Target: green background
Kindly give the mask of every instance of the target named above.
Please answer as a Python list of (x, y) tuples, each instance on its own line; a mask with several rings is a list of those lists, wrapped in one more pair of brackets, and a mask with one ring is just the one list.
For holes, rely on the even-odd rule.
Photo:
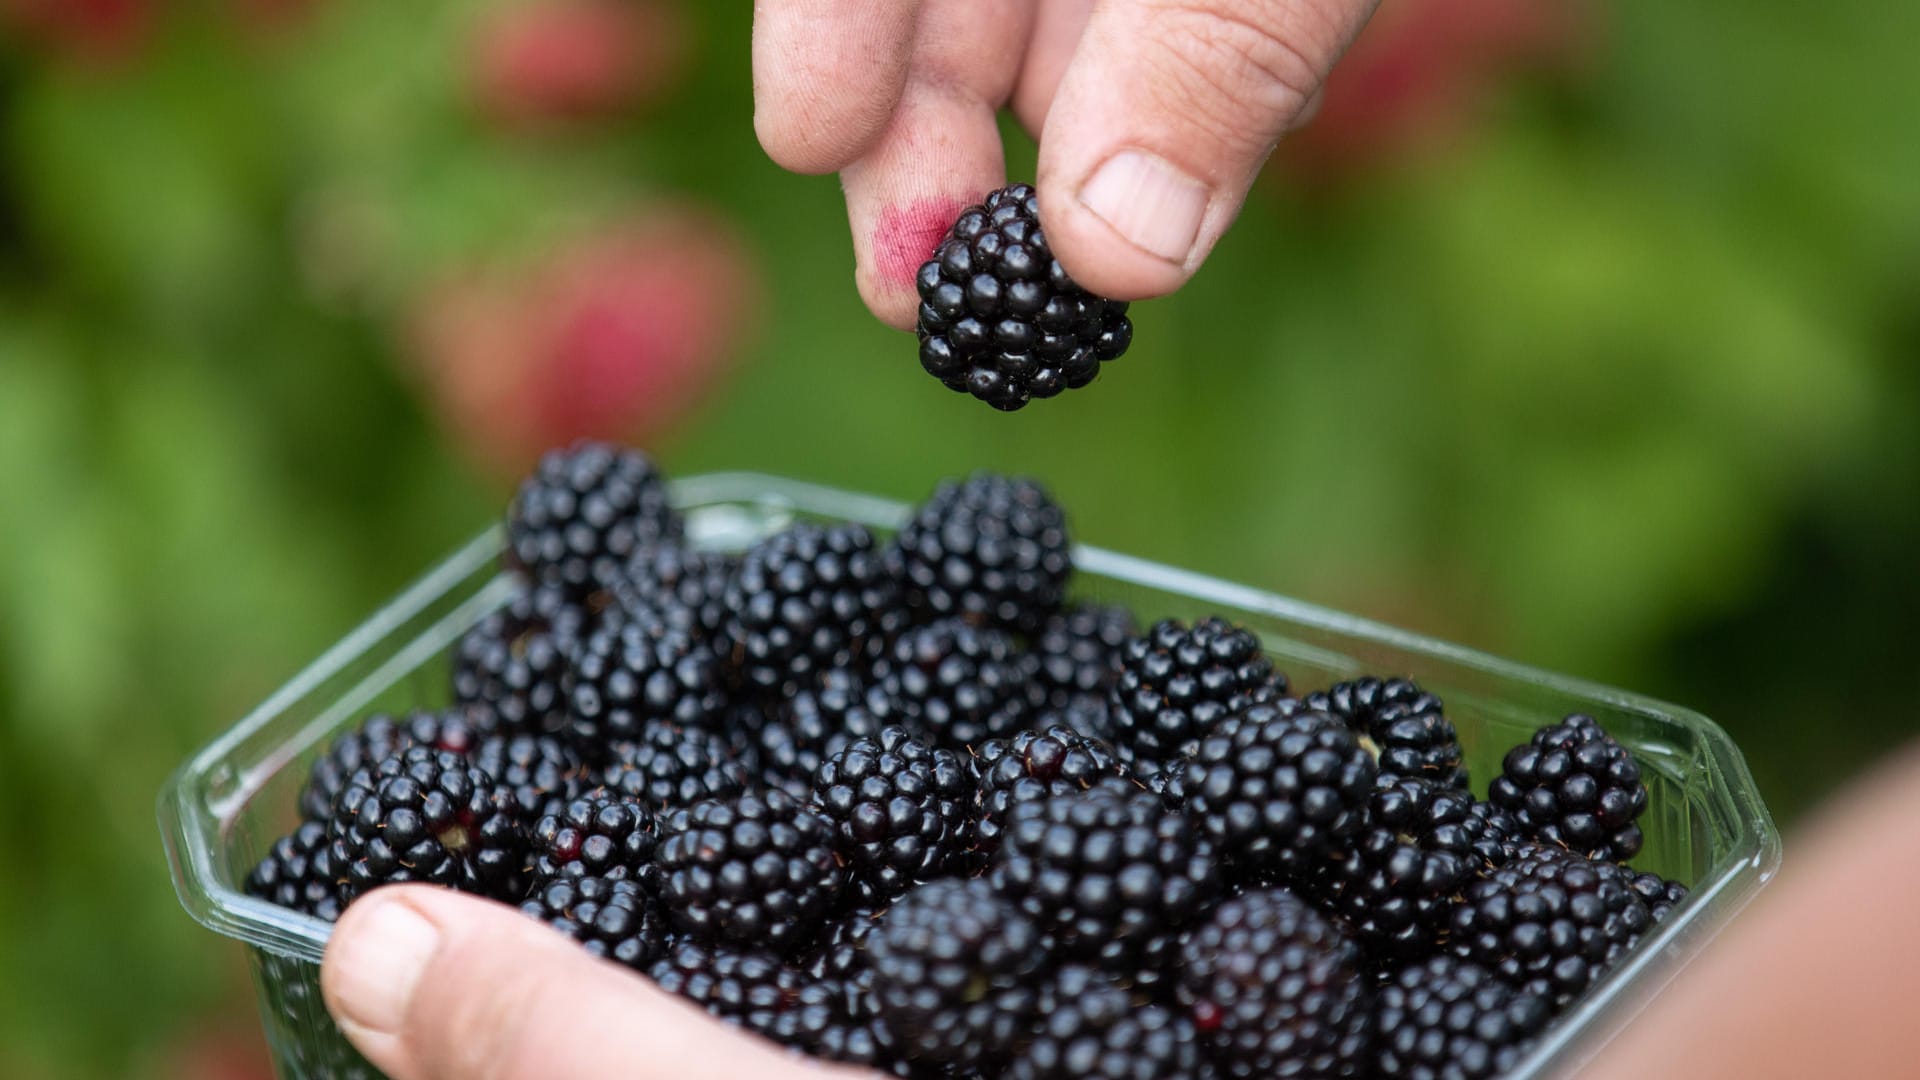
[[(15, 27), (0, 48), (0, 1076), (259, 1076), (251, 1003), (238, 948), (191, 924), (172, 899), (153, 821), (153, 795), (174, 765), (499, 509), (508, 487), (448, 439), (404, 358), (403, 312), (424, 283), (468, 261), (539, 250), (566, 224), (624, 203), (696, 193), (745, 237), (762, 284), (752, 342), (703, 405), (653, 441), (671, 471), (758, 468), (911, 499), (941, 476), (985, 465), (1032, 472), (1051, 481), (1082, 539), (1276, 590), (1699, 708), (1731, 730), (1784, 823), (1917, 728), (1905, 672), (1920, 621), (1920, 246), (1920, 103), (1907, 54), (1920, 35), (1920, 8), (1875, 0), (1805, 6), (1627, 1), (1599, 11), (1578, 60), (1493, 77), (1446, 144), (1321, 173), (1275, 166), (1205, 271), (1179, 296), (1138, 306), (1136, 346), (1092, 388), (1008, 417), (940, 389), (916, 368), (910, 340), (873, 322), (857, 301), (837, 183), (780, 173), (751, 134), (745, 4), (684, 4), (690, 59), (680, 83), (643, 113), (532, 136), (491, 125), (470, 106), (462, 67), (478, 3), (317, 0), (260, 32), (225, 2), (168, 6), (136, 49), (105, 63)], [(349, 297), (316, 286), (300, 240), (312, 207), (343, 190), (384, 209), (392, 227)], [(1032, 145), (1010, 127), (1012, 173), (1032, 169)]]

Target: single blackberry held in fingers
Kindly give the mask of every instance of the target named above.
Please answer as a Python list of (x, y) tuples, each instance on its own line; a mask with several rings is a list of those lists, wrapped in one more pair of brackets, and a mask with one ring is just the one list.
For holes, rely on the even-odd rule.
[(1111, 694), (1112, 719), (1117, 747), (1146, 771), (1184, 756), (1226, 716), (1249, 705), (1274, 701), (1286, 693), (1287, 683), (1264, 654), (1257, 636), (1218, 617), (1207, 617), (1189, 626), (1177, 620), (1164, 619), (1124, 645)]
[(684, 524), (671, 506), (665, 481), (648, 457), (640, 451), (597, 442), (582, 442), (566, 449), (549, 451), (518, 489), (507, 518), (509, 562), (536, 581), (556, 585), (577, 600), (584, 600), (646, 544), (680, 540)]
[(1592, 717), (1577, 713), (1535, 733), (1529, 742), (1511, 749), (1505, 757), (1502, 774), (1490, 786), (1488, 800), (1513, 815), (1527, 835), (1598, 858), (1623, 862), (1638, 853), (1644, 840), (1636, 821), (1647, 805), (1647, 793), (1640, 771), (1629, 752), (1603, 730)]
[(1037, 481), (981, 471), (963, 480), (943, 482), (902, 527), (895, 540), (909, 606), (929, 617), (959, 616), (1023, 632), (1034, 632), (1059, 608), (1073, 566), (1063, 510)]
[(989, 193), (981, 204), (965, 209), (917, 277), (919, 355), (923, 368), (952, 390), (968, 393), (1002, 411), (1018, 410), (1034, 398), (1048, 398), (1092, 382), (1103, 363), (1120, 357), (1131, 343), (1132, 331), (1126, 304), (1093, 296), (1074, 283), (1054, 256), (1040, 224), (1037, 196), (1030, 185), (1017, 184)]

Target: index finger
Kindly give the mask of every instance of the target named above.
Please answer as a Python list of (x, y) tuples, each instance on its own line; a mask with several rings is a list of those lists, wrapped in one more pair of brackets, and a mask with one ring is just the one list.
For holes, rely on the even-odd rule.
[(881, 135), (903, 92), (913, 43), (920, 0), (755, 0), (752, 41), (756, 133), (769, 156), (784, 168), (801, 173), (835, 172), (863, 155)]

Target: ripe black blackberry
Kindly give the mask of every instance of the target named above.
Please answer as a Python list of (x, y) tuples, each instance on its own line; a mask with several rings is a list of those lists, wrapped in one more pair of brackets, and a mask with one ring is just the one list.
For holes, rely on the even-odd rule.
[(1372, 957), (1414, 957), (1430, 952), (1446, 929), (1445, 917), (1454, 895), (1490, 863), (1482, 854), (1488, 825), (1474, 814), (1471, 794), (1437, 781), (1382, 774), (1371, 797), (1365, 826), (1355, 840), (1340, 849), (1312, 884), (1312, 893), (1328, 912), (1340, 916)]
[(572, 800), (556, 811), (539, 818), (532, 830), (530, 843), (534, 876), (542, 881), (566, 877), (644, 878), (648, 875), (658, 836), (656, 819), (645, 804), (603, 789)]
[(521, 910), (580, 942), (591, 955), (615, 961), (642, 973), (665, 952), (667, 930), (657, 906), (640, 882), (632, 878), (583, 875), (556, 878), (537, 886), (531, 896), (521, 904)]
[(1374, 1073), (1384, 1080), (1486, 1080), (1507, 1074), (1553, 1015), (1546, 999), (1514, 988), (1480, 966), (1448, 955), (1439, 955), (1396, 971), (1379, 991), (1374, 1017)]
[(801, 521), (755, 544), (744, 555), (725, 592), (726, 617), (720, 644), (727, 668), (746, 688), (770, 695), (789, 694), (812, 681), (822, 671), (848, 666), (858, 657), (871, 656), (904, 619), (896, 570), (865, 527), (855, 523), (824, 524)]
[(597, 442), (580, 442), (568, 448), (549, 451), (518, 489), (507, 517), (509, 562), (536, 581), (553, 584), (581, 601), (608, 579), (642, 546), (663, 541), (678, 542), (683, 532), (683, 521), (670, 505), (666, 481), (648, 457), (640, 451)]
[(659, 871), (662, 900), (677, 927), (694, 938), (752, 944), (784, 951), (806, 945), (838, 900), (846, 883), (846, 868), (832, 846), (834, 826), (827, 818), (777, 790), (699, 802), (664, 819), (655, 859)]
[(343, 903), (332, 864), (327, 825), (322, 821), (307, 820), (301, 823), (293, 833), (276, 840), (245, 880), (244, 890), (246, 894), (331, 923), (339, 917)]
[(1647, 905), (1630, 886), (1631, 871), (1554, 847), (1535, 845), (1517, 852), (1504, 866), (1467, 885), (1451, 914), (1447, 949), (1455, 955), (1478, 963), (1513, 985), (1548, 998), (1557, 1010), (1582, 993), (1640, 938), (1653, 921)]
[(1157, 1003), (1139, 1003), (1126, 987), (1101, 970), (1072, 964), (1061, 969), (1043, 992), (1038, 1026), (1029, 1045), (1001, 1073), (1008, 1080), (1162, 1080), (1209, 1080), (1216, 1075), (1201, 1048), (1192, 1020)]
[(606, 586), (614, 608), (632, 612), (656, 612), (667, 608), (689, 612), (695, 637), (704, 642), (716, 641), (725, 618), (725, 588), (739, 561), (736, 555), (690, 548), (678, 543), (657, 543), (643, 546), (622, 566), (619, 574)]
[(988, 193), (982, 204), (965, 209), (916, 279), (921, 302), (917, 319), (921, 366), (952, 390), (968, 393), (1003, 411), (1017, 410), (1034, 398), (1048, 398), (1092, 382), (1101, 364), (1126, 352), (1133, 332), (1124, 303), (1093, 296), (1075, 284), (1052, 254), (1040, 224), (1037, 196), (1030, 185), (1017, 184)]
[(1099, 716), (1101, 728), (1107, 728), (1108, 696), (1118, 677), (1120, 658), (1127, 642), (1138, 635), (1140, 629), (1132, 612), (1122, 605), (1078, 604), (1049, 618), (1033, 639), (1032, 650), (1040, 662), (1036, 678), (1045, 691), (1046, 702), (1052, 709), (1077, 712), (1089, 709)]
[(706, 728), (655, 722), (646, 725), (635, 740), (615, 744), (601, 778), (606, 789), (639, 801), (656, 814), (685, 807), (705, 799), (733, 797), (751, 787), (751, 777), (743, 763), (736, 759), (733, 747), (724, 737)]
[(1110, 700), (1116, 747), (1144, 773), (1184, 756), (1226, 716), (1249, 705), (1274, 701), (1286, 694), (1287, 682), (1263, 653), (1257, 636), (1222, 619), (1208, 616), (1189, 627), (1177, 620), (1162, 620), (1124, 645)]
[(816, 683), (767, 708), (753, 729), (754, 743), (763, 782), (802, 799), (810, 798), (813, 778), (824, 759), (856, 739), (874, 736), (896, 719), (897, 710), (888, 697), (863, 676), (843, 669), (824, 672)]
[(374, 713), (356, 728), (335, 737), (313, 765), (297, 800), (302, 819), (325, 822), (331, 815), (334, 802), (354, 772), (415, 745), (467, 755), (499, 725), (491, 707), (470, 705), (435, 711), (418, 710), (401, 715)]
[(566, 705), (564, 684), (570, 657), (591, 625), (591, 615), (557, 586), (535, 585), (517, 594), (506, 606), (491, 613), (462, 636), (453, 654), (452, 689), (456, 703), (482, 703), (494, 709), (504, 730), (552, 734), (564, 727)]
[(864, 904), (884, 904), (913, 885), (960, 869), (972, 850), (979, 800), (978, 782), (967, 760), (949, 750), (933, 748), (899, 727), (888, 727), (876, 735), (855, 740), (823, 761), (813, 783), (814, 804), (834, 825), (837, 851), (849, 862), (854, 899)]
[(1630, 872), (1628, 886), (1648, 907), (1652, 920), (1657, 923), (1665, 918), (1684, 901), (1690, 891), (1682, 882), (1666, 879), (1660, 874), (1649, 872)]
[(802, 973), (771, 952), (683, 939), (675, 942), (646, 969), (649, 977), (664, 989), (686, 999), (719, 1018), (764, 1035), (772, 1031), (779, 1016), (794, 1006), (806, 981)]
[(874, 665), (873, 681), (895, 706), (904, 720), (937, 744), (962, 751), (987, 740), (1023, 729), (1035, 711), (1037, 689), (1032, 679), (1038, 662), (1008, 634), (994, 628), (977, 627), (957, 619), (945, 619), (903, 630)]
[(1023, 804), (1013, 809), (987, 877), (997, 892), (1018, 906), (1054, 943), (1060, 954), (1094, 961), (1109, 971), (1132, 972), (1152, 940), (1191, 923), (1221, 890), (1214, 848), (1191, 819), (1168, 811), (1154, 793), (1124, 785), (1102, 785), (1091, 790)]
[(1477, 801), (1472, 805), (1471, 814), (1474, 820), (1472, 832), (1475, 853), (1487, 868), (1494, 868), (1505, 864), (1517, 850), (1530, 844), (1517, 820), (1513, 815), (1489, 802)]
[(713, 724), (725, 705), (719, 664), (711, 649), (696, 640), (683, 620), (685, 608), (670, 612), (636, 611), (610, 617), (581, 643), (572, 658), (568, 680), (568, 737), (585, 760), (603, 762), (614, 744), (641, 739), (650, 726), (702, 727)]
[(920, 615), (938, 618), (957, 616), (1027, 633), (1035, 632), (1060, 606), (1073, 565), (1064, 513), (1042, 485), (1032, 479), (979, 472), (963, 480), (943, 482), (903, 526), (895, 539), (909, 607)]
[(1109, 780), (1125, 780), (1126, 771), (1108, 745), (1059, 724), (1040, 730), (1020, 731), (1007, 738), (989, 740), (972, 750), (981, 790), (981, 812), (976, 844), (985, 855), (997, 850), (1011, 811), (1022, 804), (1086, 791)]
[(1629, 753), (1589, 716), (1574, 713), (1559, 723), (1537, 731), (1528, 743), (1512, 748), (1505, 757), (1502, 774), (1490, 786), (1488, 800), (1512, 814), (1529, 836), (1598, 858), (1624, 862), (1640, 851), (1644, 838), (1635, 821), (1647, 806), (1647, 793), (1639, 768)]
[(1462, 750), (1456, 730), (1445, 714), (1441, 700), (1404, 677), (1385, 680), (1366, 675), (1305, 697), (1304, 707), (1336, 715), (1354, 729), (1377, 760), (1382, 774), (1424, 778), (1467, 790), (1469, 776), (1462, 762)]
[(879, 1015), (907, 1058), (933, 1069), (989, 1072), (1014, 1053), (1031, 1024), (1039, 1002), (1034, 980), (1047, 963), (1040, 932), (1032, 922), (982, 880), (943, 879), (916, 886), (892, 906), (866, 941), (873, 976), (872, 996)]
[(511, 792), (458, 754), (417, 745), (356, 770), (336, 800), (329, 822), (330, 857), (346, 903), (378, 885), (401, 882), (420, 882), (442, 885), (498, 899), (518, 901), (525, 884), (527, 828), (514, 808)]
[(1333, 857), (1361, 834), (1376, 777), (1376, 765), (1349, 728), (1328, 714), (1310, 711), (1290, 712), (1274, 705), (1252, 705), (1217, 723), (1184, 766), (1182, 781), (1189, 810), (1232, 863), (1235, 880), (1261, 880), (1272, 874), (1300, 883), (1310, 882)]
[(1217, 1066), (1226, 1077), (1343, 1077), (1364, 1075), (1369, 1057), (1370, 987), (1358, 946), (1341, 932), (1336, 923), (1284, 888), (1250, 891), (1225, 901), (1185, 939), (1178, 993)]
[(552, 737), (522, 733), (513, 735), (499, 734), (485, 738), (469, 757), (473, 765), (489, 775), (496, 783), (507, 788), (516, 811), (523, 821), (530, 823), (549, 813), (557, 812), (585, 789), (586, 770), (575, 753), (565, 744)]

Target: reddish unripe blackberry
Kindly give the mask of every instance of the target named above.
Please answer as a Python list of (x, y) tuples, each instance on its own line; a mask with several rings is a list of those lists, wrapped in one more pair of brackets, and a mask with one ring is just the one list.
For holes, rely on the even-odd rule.
[(665, 480), (645, 453), (604, 443), (580, 442), (569, 448), (549, 451), (519, 487), (507, 518), (509, 562), (539, 582), (553, 584), (582, 601), (612, 575), (643, 546), (663, 541), (678, 542), (684, 525), (671, 506)]
[(563, 590), (552, 585), (535, 585), (517, 594), (507, 605), (487, 615), (461, 638), (454, 651), (452, 685), (455, 702), (484, 704), (494, 709), (503, 730), (554, 734), (564, 727), (566, 705), (564, 685), (571, 656), (592, 625), (592, 616)]
[(1119, 605), (1077, 604), (1049, 618), (1033, 638), (1032, 650), (1040, 662), (1036, 678), (1044, 691), (1047, 704), (1055, 710), (1089, 711), (1099, 716), (1100, 730), (1107, 730), (1108, 696), (1118, 677), (1120, 659), (1126, 644), (1140, 633), (1137, 622), (1130, 609)]
[(1286, 889), (1250, 890), (1224, 902), (1185, 940), (1178, 994), (1222, 1074), (1234, 1078), (1364, 1076), (1369, 1059), (1370, 1018), (1369, 983), (1358, 946), (1341, 932), (1336, 923)]
[(1010, 1080), (1207, 1080), (1216, 1074), (1201, 1048), (1199, 1036), (1190, 1018), (1156, 1003), (1138, 1003), (1129, 989), (1102, 970), (1075, 965), (1062, 968), (1044, 991), (1039, 1022), (1028, 1046), (1001, 1074)]
[(842, 670), (824, 672), (815, 684), (765, 709), (764, 714), (753, 727), (754, 744), (764, 782), (806, 799), (811, 793), (813, 778), (824, 759), (856, 739), (874, 736), (898, 718), (898, 710), (886, 694), (868, 683), (865, 676)]
[(739, 561), (737, 555), (689, 548), (673, 542), (643, 546), (622, 566), (620, 574), (607, 587), (615, 609), (641, 613), (675, 609), (688, 613), (694, 636), (703, 642), (713, 643), (719, 636), (726, 615), (725, 589)]
[(1483, 967), (1451, 956), (1438, 955), (1395, 972), (1379, 992), (1374, 1016), (1375, 1074), (1385, 1080), (1487, 1080), (1507, 1074), (1553, 1015), (1546, 999), (1508, 985)]
[(247, 894), (297, 912), (313, 915), (329, 923), (337, 919), (343, 904), (332, 863), (327, 826), (322, 820), (301, 822), (293, 833), (276, 840), (245, 880), (243, 888)]
[(356, 771), (338, 796), (329, 823), (330, 855), (347, 902), (378, 885), (402, 882), (437, 884), (503, 900), (518, 900), (525, 883), (527, 828), (513, 805), (511, 793), (461, 755), (417, 745)]
[(508, 788), (515, 810), (525, 822), (533, 822), (546, 814), (555, 812), (584, 790), (587, 771), (570, 748), (555, 738), (522, 733), (514, 735), (493, 735), (483, 740), (469, 757), (473, 765), (489, 775), (497, 784)]
[(813, 936), (841, 896), (848, 874), (832, 845), (835, 826), (827, 818), (776, 790), (700, 802), (665, 818), (655, 858), (659, 870), (662, 900), (677, 927), (691, 936), (787, 950), (802, 946)]
[(1225, 717), (1252, 704), (1271, 702), (1285, 695), (1287, 684), (1262, 651), (1258, 637), (1220, 618), (1209, 616), (1190, 626), (1173, 619), (1162, 620), (1124, 645), (1109, 701), (1116, 745), (1134, 763), (1170, 763), (1185, 755)]
[(536, 879), (571, 877), (641, 878), (649, 875), (657, 837), (657, 822), (644, 803), (602, 789), (568, 802), (565, 806), (538, 819), (531, 833), (532, 866)]
[(823, 671), (850, 666), (857, 657), (870, 656), (904, 619), (897, 572), (865, 526), (853, 523), (823, 524), (803, 520), (755, 544), (744, 555), (724, 594), (726, 614), (720, 644), (727, 667), (747, 689), (765, 694), (788, 694), (812, 681)]
[(380, 713), (370, 715), (359, 727), (335, 737), (311, 768), (308, 779), (297, 799), (303, 819), (324, 822), (329, 818), (338, 795), (354, 772), (416, 745), (467, 755), (488, 735), (497, 730), (498, 722), (492, 708), (481, 705), (466, 705), (438, 711), (417, 710), (403, 715)]
[(1063, 510), (1035, 480), (979, 472), (963, 480), (943, 482), (901, 528), (894, 541), (909, 607), (924, 617), (960, 617), (1033, 633), (1059, 608), (1073, 566)]
[(886, 650), (874, 667), (874, 683), (892, 702), (904, 720), (942, 746), (961, 751), (1025, 727), (1036, 706), (1035, 658), (1004, 632), (950, 618), (904, 630)]
[(973, 749), (974, 767), (979, 777), (982, 799), (977, 844), (986, 855), (997, 849), (1011, 810), (1022, 804), (1085, 791), (1109, 780), (1124, 780), (1127, 774), (1108, 745), (1059, 724), (1040, 730), (1020, 731), (1007, 738), (989, 740)]
[(1639, 852), (1644, 839), (1635, 821), (1647, 807), (1647, 793), (1639, 768), (1629, 753), (1589, 716), (1574, 713), (1559, 723), (1537, 731), (1529, 741), (1507, 752), (1502, 773), (1489, 788), (1489, 801), (1512, 814), (1529, 836), (1597, 858), (1623, 862)]
[(872, 737), (855, 740), (823, 761), (813, 783), (814, 804), (835, 825), (836, 849), (849, 861), (855, 898), (863, 904), (883, 904), (915, 884), (959, 870), (972, 849), (979, 804), (979, 785), (967, 761), (953, 752), (929, 746), (899, 727), (888, 727)]
[(1452, 911), (1447, 949), (1456, 956), (1479, 963), (1510, 983), (1551, 1000), (1557, 1009), (1580, 995), (1636, 943), (1653, 921), (1648, 907), (1631, 886), (1632, 872), (1611, 863), (1594, 861), (1559, 848), (1535, 845), (1518, 851), (1506, 865), (1467, 885)]
[(1667, 879), (1654, 872), (1631, 873), (1628, 883), (1633, 892), (1648, 906), (1651, 919), (1657, 923), (1665, 918), (1689, 896), (1689, 889), (1681, 882)]
[(601, 778), (607, 790), (641, 802), (657, 813), (685, 807), (706, 799), (732, 797), (751, 787), (751, 776), (725, 737), (704, 728), (656, 722), (646, 725), (635, 740), (615, 744)]
[(605, 623), (582, 642), (572, 659), (569, 675), (568, 736), (584, 759), (604, 762), (613, 744), (641, 739), (649, 727), (664, 724), (687, 728), (714, 725), (725, 704), (718, 661), (711, 650), (690, 634), (683, 609), (671, 614), (659, 611), (610, 614)]
[(1462, 749), (1454, 725), (1446, 718), (1441, 700), (1406, 678), (1384, 679), (1368, 676), (1336, 684), (1329, 689), (1307, 696), (1303, 701), (1304, 707), (1336, 715), (1354, 729), (1377, 760), (1381, 773), (1426, 779), (1467, 790), (1469, 777), (1462, 761)]
[(1237, 880), (1256, 880), (1273, 873), (1296, 882), (1307, 883), (1363, 830), (1377, 768), (1350, 729), (1328, 714), (1308, 711), (1290, 713), (1272, 705), (1253, 705), (1218, 723), (1185, 764), (1182, 781), (1189, 810), (1233, 864)]
[(638, 880), (585, 875), (559, 877), (539, 885), (521, 906), (521, 911), (544, 922), (582, 944), (592, 956), (610, 959), (642, 973), (666, 951), (666, 926), (657, 906)]

